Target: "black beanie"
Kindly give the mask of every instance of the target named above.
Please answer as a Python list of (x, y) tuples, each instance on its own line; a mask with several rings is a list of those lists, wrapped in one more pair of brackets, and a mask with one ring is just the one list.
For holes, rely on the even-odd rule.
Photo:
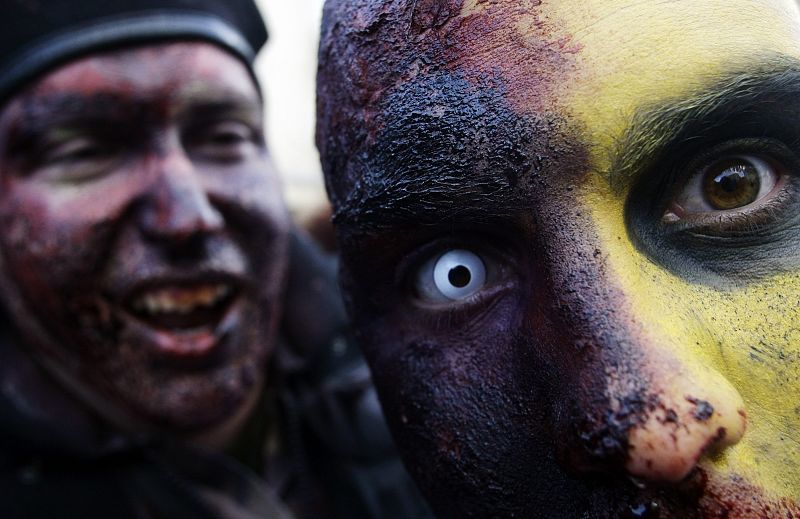
[(261, 16), (252, 0), (0, 0), (0, 85), (0, 104), (5, 103), (9, 95), (35, 77), (66, 60), (101, 49), (130, 44), (175, 39), (200, 39), (218, 44), (237, 55), (251, 66), (256, 54), (266, 41), (267, 33)]

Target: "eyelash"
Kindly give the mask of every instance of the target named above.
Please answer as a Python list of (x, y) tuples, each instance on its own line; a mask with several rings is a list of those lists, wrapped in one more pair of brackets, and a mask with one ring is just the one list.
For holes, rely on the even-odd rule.
[(676, 168), (666, 183), (667, 187), (660, 214), (665, 212), (669, 203), (677, 197), (692, 175), (696, 175), (715, 160), (727, 154), (751, 154), (763, 156), (783, 166), (776, 184), (769, 194), (764, 196), (761, 202), (733, 210), (715, 212), (704, 215), (694, 215), (678, 221), (669, 223), (661, 222), (662, 229), (670, 233), (678, 233), (685, 232), (697, 235), (712, 235), (722, 236), (754, 234), (760, 232), (764, 227), (781, 220), (782, 214), (790, 208), (799, 191), (800, 169), (796, 155), (781, 142), (774, 139), (733, 139), (711, 147), (708, 152), (702, 153), (682, 168)]
[(787, 188), (783, 189), (773, 197), (761, 203), (754, 209), (734, 212), (728, 212), (705, 218), (700, 221), (687, 220), (669, 225), (673, 232), (686, 232), (698, 235), (719, 235), (756, 234), (773, 224), (781, 220), (781, 215), (788, 207), (797, 191), (788, 181)]

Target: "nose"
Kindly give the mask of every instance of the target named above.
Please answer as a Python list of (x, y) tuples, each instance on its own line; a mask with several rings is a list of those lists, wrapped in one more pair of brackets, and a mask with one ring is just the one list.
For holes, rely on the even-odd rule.
[[(718, 453), (735, 444), (743, 437), (747, 421), (744, 401), (732, 384), (708, 362), (694, 341), (684, 340), (638, 313), (639, 309), (623, 309), (619, 297), (601, 298), (591, 310), (572, 307), (570, 318), (560, 333), (569, 335), (568, 342), (558, 349), (575, 352), (568, 344), (581, 344), (581, 358), (566, 360), (565, 377), (568, 381), (566, 401), (574, 408), (570, 413), (561, 413), (563, 430), (578, 433), (562, 445), (566, 462), (577, 473), (595, 474), (599, 472), (614, 475), (623, 473), (648, 482), (675, 483), (685, 478), (708, 455)], [(574, 316), (585, 316), (589, 312), (600, 319), (588, 323)], [(608, 300), (617, 302), (605, 312), (602, 306)]]
[(203, 233), (213, 233), (219, 231), (224, 225), (223, 217), (213, 205), (191, 160), (183, 150), (179, 143), (173, 143), (169, 148), (151, 162), (153, 170), (153, 181), (146, 196), (139, 214), (139, 225), (145, 235), (151, 239), (181, 242)]
[(737, 443), (744, 435), (746, 424), (745, 406), (742, 397), (726, 378), (713, 368), (670, 354), (674, 349), (662, 345), (647, 352), (650, 358), (642, 367), (643, 376), (648, 380), (650, 400), (627, 433), (628, 455), (625, 469), (630, 475), (652, 482), (677, 482), (685, 478), (705, 455), (717, 453)]
[[(677, 296), (670, 294), (671, 287), (642, 270), (631, 253), (605, 257), (590, 253), (547, 261), (542, 275), (549, 280), (540, 291), (554, 291), (547, 304), (547, 319), (536, 319), (540, 323), (552, 323), (553, 328), (541, 331), (541, 335), (554, 337), (543, 354), (560, 370), (559, 391), (564, 392), (554, 403), (557, 430), (562, 440), (558, 448), (562, 460), (574, 473), (590, 475), (604, 473), (615, 476), (623, 474), (650, 482), (674, 483), (683, 479), (709, 456), (726, 450), (743, 438), (747, 421), (744, 400), (726, 377), (724, 360), (716, 357), (716, 343), (704, 324), (682, 306), (675, 304)], [(586, 244), (571, 236), (568, 243), (555, 242), (554, 250), (577, 250)]]

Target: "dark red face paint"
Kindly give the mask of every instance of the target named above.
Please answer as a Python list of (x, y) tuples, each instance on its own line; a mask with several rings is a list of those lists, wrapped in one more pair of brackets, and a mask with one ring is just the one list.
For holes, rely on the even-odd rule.
[(4, 301), (24, 341), (54, 372), (122, 409), (136, 423), (194, 432), (220, 424), (240, 410), (262, 381), (262, 367), (273, 345), (286, 257), (287, 218), (263, 144), (259, 95), (245, 67), (236, 58), (209, 44), (181, 43), (141, 47), (84, 58), (56, 70), (9, 101), (0, 118), (0, 138), (5, 144), (0, 160), (0, 211)]

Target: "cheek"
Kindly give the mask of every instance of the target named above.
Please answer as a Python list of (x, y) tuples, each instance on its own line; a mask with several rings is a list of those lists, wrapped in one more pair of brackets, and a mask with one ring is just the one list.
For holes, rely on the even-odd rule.
[(549, 429), (552, 391), (542, 374), (549, 372), (536, 353), (540, 348), (535, 337), (520, 330), (525, 311), (511, 296), (494, 306), (489, 315), (465, 323), (455, 329), (433, 331), (421, 324), (421, 319), (403, 324), (380, 321), (369, 328), (365, 337), (366, 352), (386, 415), (404, 457), (415, 476), (433, 499), (441, 502), (471, 500), (478, 493), (484, 497), (473, 505), (482, 509), (489, 501), (494, 506), (512, 506), (501, 490), (520, 489), (519, 496), (528, 496), (538, 487), (532, 483), (562, 477), (553, 457), (552, 435)]
[(260, 152), (255, 152), (250, 156), (239, 163), (223, 167), (218, 164), (195, 164), (204, 190), (213, 198), (227, 203), (268, 212), (273, 212), (279, 208), (283, 209), (281, 185), (280, 179), (266, 155)]
[(58, 287), (62, 288), (74, 282), (82, 282), (81, 278), (99, 268), (100, 258), (107, 253), (116, 217), (112, 208), (113, 198), (94, 192), (72, 197), (41, 193), (34, 189), (11, 189), (0, 202), (0, 223), (3, 229), (1, 235), (5, 267), (18, 285), (51, 290)]
[(709, 297), (703, 298), (701, 311), (717, 344), (708, 346), (720, 349), (724, 363), (718, 364), (742, 396), (747, 406), (748, 428), (741, 445), (753, 444), (753, 452), (770, 452), (769, 456), (740, 456), (734, 460), (741, 472), (758, 472), (752, 479), (763, 478), (769, 472), (773, 475), (782, 475), (774, 485), (790, 495), (800, 489), (800, 476), (796, 468), (800, 466), (800, 449), (787, 447), (786, 438), (794, 438), (800, 425), (800, 409), (795, 398), (779, 398), (775, 395), (797, 395), (800, 390), (800, 324), (800, 276), (786, 275), (713, 299)]
[(266, 161), (258, 160), (221, 172), (215, 169), (203, 173), (203, 187), (213, 205), (225, 213), (226, 223), (244, 235), (247, 240), (255, 239), (255, 244), (247, 243), (247, 248), (258, 243), (276, 238), (280, 241), (289, 233), (290, 219), (282, 194), (282, 187), (278, 178)]

